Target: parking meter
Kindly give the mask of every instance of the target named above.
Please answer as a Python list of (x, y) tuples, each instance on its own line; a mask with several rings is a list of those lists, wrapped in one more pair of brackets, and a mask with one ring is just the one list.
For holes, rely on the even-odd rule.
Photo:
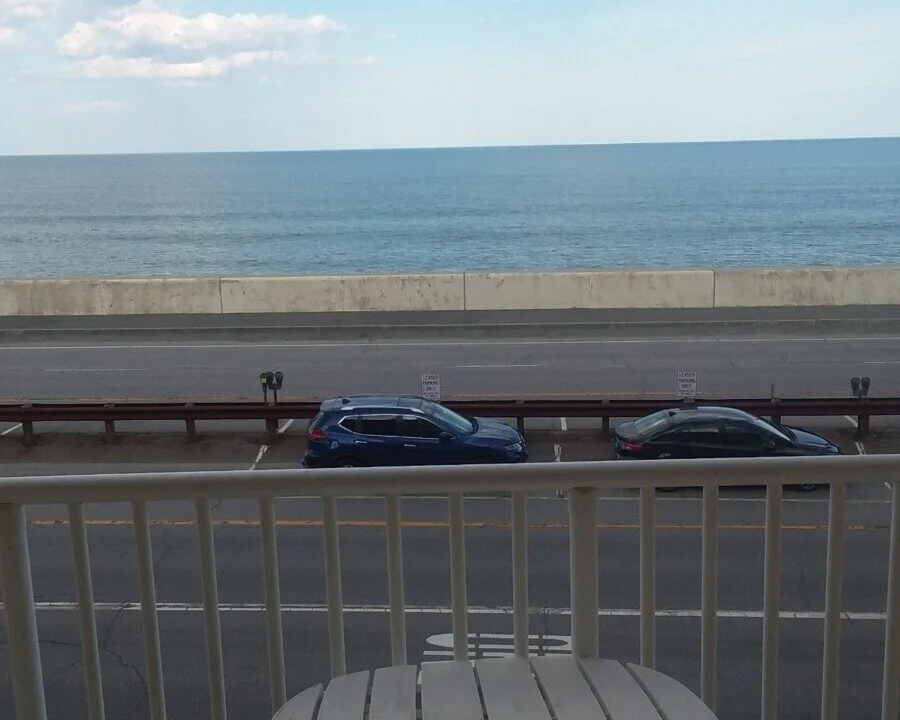
[(278, 392), (281, 388), (283, 383), (283, 373), (280, 371), (276, 371), (270, 383), (273, 390), (274, 402), (277, 403), (278, 401)]

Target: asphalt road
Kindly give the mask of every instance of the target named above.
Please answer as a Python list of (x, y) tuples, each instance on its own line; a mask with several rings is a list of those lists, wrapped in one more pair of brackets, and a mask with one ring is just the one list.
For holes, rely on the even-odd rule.
[[(727, 719), (759, 717), (763, 540), (763, 506), (758, 493), (723, 493), (720, 534), (719, 600), (722, 611), (719, 645), (720, 717)], [(784, 515), (781, 644), (781, 705), (784, 717), (815, 717), (820, 684), (827, 498), (821, 495), (789, 496)], [(202, 717), (208, 714), (197, 540), (189, 505), (171, 503), (152, 507), (154, 559), (170, 717)], [(265, 719), (269, 709), (259, 532), (253, 507), (227, 502), (216, 510), (216, 538), (230, 716)], [(126, 507), (97, 506), (88, 517), (108, 717), (146, 718), (144, 676), (132, 534)], [(844, 608), (854, 615), (843, 623), (841, 716), (874, 717), (878, 712), (883, 641), (883, 592), (886, 569), (888, 494), (880, 498), (851, 502), (847, 546)], [(328, 667), (319, 501), (308, 499), (280, 500), (278, 538), (289, 694), (327, 678)], [(85, 718), (68, 530), (56, 510), (43, 508), (31, 513), (30, 540), (50, 717)], [(657, 607), (668, 612), (658, 622), (658, 668), (699, 690), (700, 537), (698, 499), (687, 492), (659, 499)], [(390, 664), (382, 502), (351, 498), (340, 503), (347, 652), (350, 671)], [(451, 632), (448, 546), (445, 503), (438, 499), (404, 501), (404, 546), (410, 661), (446, 658), (446, 634)], [(494, 499), (470, 499), (466, 509), (471, 644), (475, 655), (509, 652), (512, 628), (508, 502)], [(601, 501), (599, 541), (602, 655), (634, 661), (638, 660), (638, 554), (635, 498)], [(564, 500), (536, 499), (528, 504), (532, 643), (546, 652), (568, 648), (568, 540)], [(0, 652), (0, 717), (11, 717), (8, 657)]]
[[(818, 338), (752, 326), (752, 314), (739, 332), (701, 330), (689, 338), (666, 330), (561, 333), (552, 329), (529, 336), (322, 342), (249, 331), (222, 332), (216, 337), (186, 328), (172, 337), (110, 332), (62, 338), (5, 335), (0, 346), (0, 378), (5, 399), (257, 397), (259, 371), (283, 369), (288, 397), (313, 397), (369, 391), (417, 392), (422, 371), (440, 371), (446, 396), (513, 395), (671, 396), (676, 370), (696, 370), (704, 396), (769, 395), (772, 382), (780, 396), (845, 395), (850, 376), (869, 374), (875, 395), (900, 392), (900, 338), (853, 330)], [(164, 433), (181, 431), (180, 424), (159, 425), (162, 434), (105, 443), (97, 426), (47, 424), (37, 448), (23, 448), (11, 423), (0, 428), (0, 456), (6, 474), (179, 469), (294, 467), (304, 445), (301, 422), (286, 428), (281, 442), (261, 453), (260, 433), (244, 424), (218, 424), (194, 445)], [(764, 506), (759, 489), (723, 490), (721, 508), (719, 600), (728, 615), (720, 618), (719, 665), (721, 718), (759, 717)], [(827, 492), (787, 493), (781, 607), (790, 614), (781, 625), (781, 708), (783, 717), (815, 717), (820, 691)], [(877, 717), (880, 692), (889, 490), (872, 485), (850, 487), (844, 608), (858, 614), (843, 623), (841, 716)], [(230, 716), (265, 719), (269, 706), (257, 508), (254, 502), (232, 501), (218, 506), (216, 536)], [(178, 504), (152, 505), (152, 531), (170, 718), (204, 717), (208, 706), (196, 535), (189, 508)], [(89, 507), (92, 558), (108, 717), (147, 717), (129, 507), (101, 505)], [(295, 499), (279, 501), (279, 549), (289, 692), (296, 692), (328, 676), (319, 502)], [(68, 528), (60, 508), (31, 508), (29, 529), (36, 599), (63, 607), (40, 606), (39, 619), (50, 717), (85, 718)], [(658, 667), (699, 690), (700, 500), (690, 489), (659, 497), (658, 607), (671, 612), (658, 620)], [(376, 501), (353, 499), (341, 503), (343, 572), (349, 669), (388, 665), (389, 641), (381, 507)], [(410, 661), (442, 659), (451, 627), (446, 507), (440, 500), (416, 498), (403, 503)], [(508, 502), (479, 497), (467, 501), (470, 628), (474, 653), (507, 652), (511, 631)], [(638, 660), (637, 507), (633, 493), (610, 491), (600, 503), (601, 643), (604, 656)], [(568, 544), (565, 503), (552, 497), (534, 499), (529, 506), (532, 631), (535, 647), (565, 650), (568, 637)], [(582, 422), (549, 419), (532, 425), (528, 443), (535, 460), (602, 459), (608, 450)], [(852, 418), (806, 421), (851, 451), (896, 452), (898, 434), (879, 419), (871, 440), (861, 449), (852, 440)], [(12, 714), (8, 655), (0, 650), (0, 718)], [(0, 618), (0, 648), (6, 640)]]
[(608, 397), (673, 396), (677, 370), (696, 370), (701, 396), (768, 396), (773, 385), (778, 396), (849, 395), (849, 378), (855, 374), (872, 377), (872, 394), (889, 395), (900, 393), (900, 337), (862, 336), (817, 338), (772, 336), (677, 338), (577, 338), (549, 335), (542, 338), (485, 340), (397, 340), (331, 342), (270, 340), (260, 341), (187, 339), (135, 342), (5, 342), (0, 348), (0, 381), (5, 399), (56, 400), (75, 398), (259, 398), (259, 372), (282, 369), (286, 377), (282, 397), (316, 398), (343, 394), (374, 392), (419, 393), (422, 372), (440, 372), (445, 397), (511, 396), (603, 396)]

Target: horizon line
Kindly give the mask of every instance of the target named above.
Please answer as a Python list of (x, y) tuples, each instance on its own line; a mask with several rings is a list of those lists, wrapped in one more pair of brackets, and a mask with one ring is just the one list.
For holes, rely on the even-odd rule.
[(714, 140), (685, 140), (669, 141), (649, 140), (643, 141), (510, 144), (410, 146), (313, 148), (302, 149), (226, 150), (137, 151), (133, 152), (65, 153), (30, 153), (0, 154), (1, 159), (22, 158), (114, 157), (249, 154), (309, 154), (342, 153), (458, 150), (582, 148), (594, 148), (671, 145), (714, 145), (737, 144), (840, 142), (883, 140), (900, 140), (900, 135), (873, 135), (869, 136), (846, 136), (801, 138), (791, 137)]

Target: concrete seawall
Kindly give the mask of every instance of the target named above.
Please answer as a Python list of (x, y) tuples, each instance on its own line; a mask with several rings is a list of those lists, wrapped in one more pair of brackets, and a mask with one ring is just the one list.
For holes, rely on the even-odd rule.
[(588, 309), (792, 307), (900, 304), (900, 266), (875, 266), (871, 267), (753, 268), (718, 270), (646, 270), (500, 273), (484, 272), (439, 274), (245, 277), (14, 279), (0, 280), (0, 316), (50, 316), (400, 311), (443, 310), (447, 311)]

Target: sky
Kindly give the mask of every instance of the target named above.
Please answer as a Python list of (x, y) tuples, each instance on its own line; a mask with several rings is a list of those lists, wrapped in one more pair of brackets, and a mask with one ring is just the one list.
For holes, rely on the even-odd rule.
[(889, 0), (367, 0), (0, 0), (0, 155), (94, 153), (231, 151), (741, 140), (750, 139), (900, 136), (900, 1)]

